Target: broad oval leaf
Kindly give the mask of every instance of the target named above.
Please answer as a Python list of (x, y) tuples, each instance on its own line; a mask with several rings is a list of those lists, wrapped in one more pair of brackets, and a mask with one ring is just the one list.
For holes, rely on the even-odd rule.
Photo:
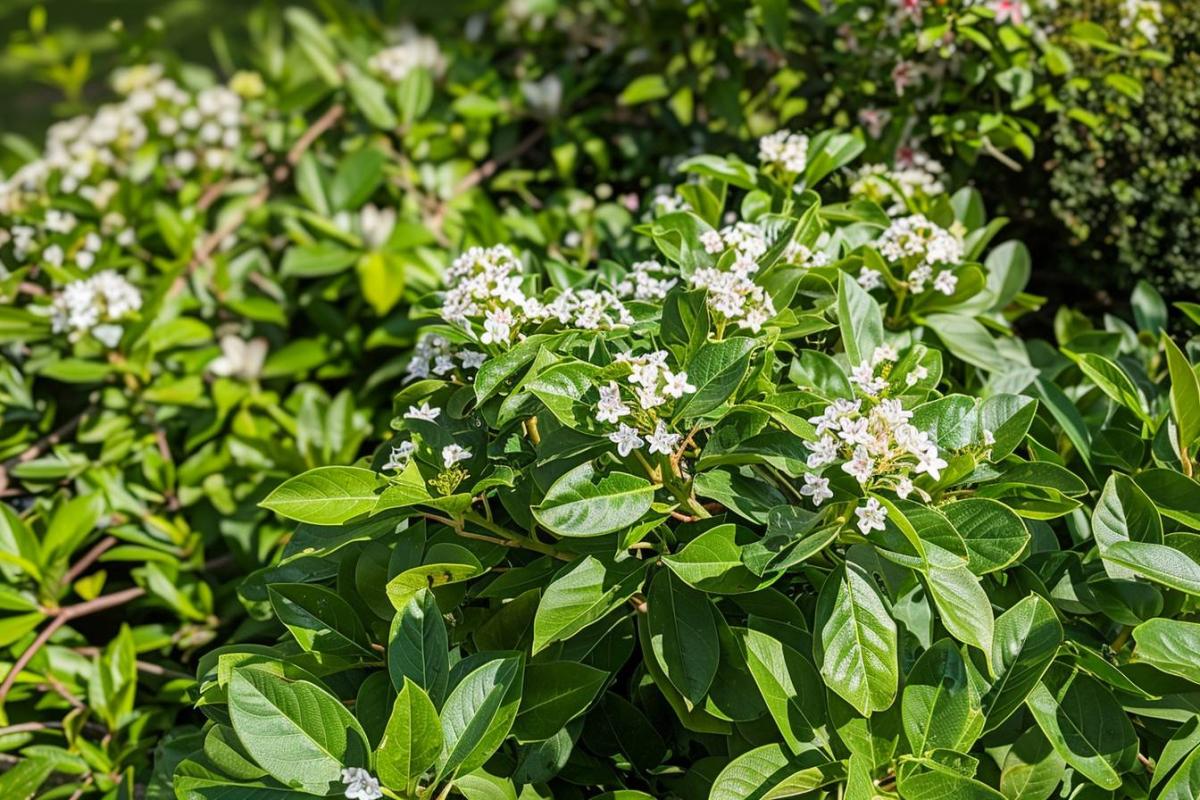
[(585, 462), (562, 476), (550, 486), (541, 504), (533, 509), (534, 516), (540, 524), (557, 535), (568, 537), (585, 537), (602, 535), (633, 526), (649, 510), (654, 498), (654, 488), (647, 480), (622, 472), (610, 473), (598, 479), (592, 462)]
[(835, 570), (827, 577), (819, 595), (816, 612), (814, 643), (815, 659), (828, 686), (863, 715), (886, 709), (891, 705), (897, 691), (899, 678), (898, 665), (897, 628), (889, 610), (870, 576), (856, 565), (849, 563)]
[(377, 490), (384, 484), (373, 470), (354, 467), (326, 466), (314, 469), (284, 481), (262, 501), (261, 505), (289, 519), (317, 525), (337, 525), (369, 512), (374, 508), (378, 500)]

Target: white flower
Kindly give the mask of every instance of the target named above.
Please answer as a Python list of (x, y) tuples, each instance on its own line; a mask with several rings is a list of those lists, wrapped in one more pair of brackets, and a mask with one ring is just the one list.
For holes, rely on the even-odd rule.
[(483, 365), (487, 360), (487, 354), (477, 351), (465, 350), (458, 353), (461, 362), (464, 369), (477, 369)]
[(871, 359), (871, 365), (876, 366), (885, 362), (890, 363), (898, 360), (899, 355), (895, 348), (887, 344), (875, 347)]
[(931, 446), (918, 455), (918, 463), (914, 469), (917, 474), (924, 473), (928, 473), (935, 481), (940, 480), (940, 470), (949, 464), (941, 458), (936, 447)]
[(879, 271), (868, 268), (864, 266), (860, 270), (859, 274), (856, 280), (859, 285), (865, 290), (870, 291), (879, 288), (882, 284), (882, 275)]
[(837, 460), (838, 452), (837, 442), (831, 436), (825, 435), (813, 446), (806, 462), (809, 469), (818, 469)]
[(985, 445), (989, 446), (994, 445), (995, 441), (994, 433), (990, 430), (984, 428), (983, 432), (983, 441)]
[(857, 526), (862, 534), (867, 535), (873, 530), (884, 530), (886, 526), (884, 522), (887, 516), (887, 509), (875, 498), (869, 498), (864, 506), (855, 509), (855, 514), (858, 518)]
[(635, 449), (639, 449), (644, 443), (643, 439), (638, 435), (638, 430), (622, 423), (617, 431), (609, 434), (610, 441), (617, 445), (619, 455), (622, 457), (628, 457)]
[(117, 324), (108, 323), (95, 326), (91, 331), (91, 335), (107, 347), (114, 348), (119, 342), (124, 330), (122, 326)]
[(630, 408), (621, 401), (618, 384), (613, 380), (608, 385), (599, 387), (600, 401), (597, 406), (596, 419), (602, 422), (613, 423), (618, 422), (619, 418), (630, 413)]
[(399, 446), (392, 446), (388, 460), (381, 468), (386, 471), (403, 469), (407, 464), (416, 448), (415, 444), (410, 441), (403, 441)]
[(933, 283), (934, 289), (947, 296), (953, 295), (957, 286), (958, 278), (951, 271), (940, 271), (937, 275)]
[(414, 69), (425, 68), (436, 77), (445, 71), (446, 61), (434, 39), (419, 34), (410, 26), (401, 31), (400, 42), (396, 45), (371, 55), (368, 64), (371, 70), (392, 83), (399, 83)]
[(914, 486), (912, 480), (906, 476), (904, 476), (897, 481), (894, 488), (895, 492), (900, 498), (905, 499), (914, 491)]
[(874, 471), (875, 463), (864, 446), (860, 445), (855, 448), (852, 459), (842, 465), (843, 471), (852, 476), (861, 484), (866, 484), (870, 479)]
[(688, 382), (687, 373), (682, 371), (677, 373), (673, 373), (668, 370), (664, 370), (664, 380), (663, 393), (672, 398), (680, 398), (685, 394), (689, 394), (695, 392), (697, 387)]
[(651, 454), (658, 453), (665, 455), (671, 455), (681, 439), (681, 435), (669, 432), (664, 421), (658, 420), (655, 431), (646, 437), (649, 445), (649, 451)]
[[(876, 243), (881, 255), (890, 261), (897, 262), (913, 259), (913, 267), (931, 267), (938, 264), (957, 265), (963, 260), (963, 244), (957, 237), (921, 215), (913, 215), (894, 220)], [(918, 292), (924, 289), (913, 286), (913, 291)], [(923, 273), (921, 283), (929, 278)], [(910, 275), (910, 284), (914, 281)]]
[(928, 377), (928, 369), (922, 365), (918, 365), (907, 374), (905, 380), (907, 386), (912, 386)]
[(404, 418), (422, 420), (432, 422), (437, 419), (441, 412), (440, 408), (431, 407), (427, 402), (423, 402), (420, 407), (414, 406), (410, 406), (408, 410), (404, 415)]
[(701, 243), (707, 254), (714, 255), (723, 252), (725, 245), (722, 239), (720, 232), (716, 230), (708, 230), (703, 233), (700, 238)]
[(873, 367), (871, 362), (865, 361), (852, 369), (850, 380), (869, 396), (876, 396), (887, 388), (887, 382), (881, 378), (876, 378), (873, 373)]
[(806, 168), (809, 142), (808, 137), (785, 130), (781, 130), (760, 139), (758, 157), (762, 166), (777, 165), (787, 172), (797, 174), (804, 172)]
[(458, 462), (468, 460), (472, 458), (472, 452), (456, 444), (446, 445), (442, 450), (442, 459), (446, 468), (449, 468)]
[(61, 266), (64, 259), (64, 253), (62, 247), (56, 244), (52, 244), (44, 249), (42, 253), (42, 259), (53, 266)]
[(258, 337), (248, 341), (232, 335), (226, 335), (221, 338), (220, 343), (222, 354), (207, 364), (207, 370), (215, 375), (223, 377), (237, 377), (244, 380), (255, 380), (260, 376), (267, 354), (268, 344), (266, 338)]
[(829, 479), (807, 472), (804, 476), (805, 485), (800, 488), (800, 494), (811, 498), (815, 506), (819, 506), (825, 500), (833, 497), (833, 493), (829, 488)]
[(384, 796), (380, 788), (379, 781), (365, 769), (357, 767), (351, 767), (342, 769), (341, 776), (342, 781), (345, 786), (345, 797), (349, 800), (378, 800)]

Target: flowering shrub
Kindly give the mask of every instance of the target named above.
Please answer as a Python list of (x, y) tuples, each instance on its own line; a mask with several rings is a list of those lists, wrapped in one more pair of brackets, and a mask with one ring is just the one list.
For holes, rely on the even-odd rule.
[[(649, 3), (642, 18), (679, 22), (625, 31), (635, 9), (591, 3), (567, 10), (520, 3), (472, 18), (450, 41), (408, 26), (382, 35), (370, 14), (330, 4), (328, 22), (288, 10), (286, 38), (259, 14), (251, 70), (137, 66), (114, 75), (115, 102), (55, 127), (2, 182), (0, 560), (6, 611), (0, 618), (0, 797), (425, 797), (917, 798), (1195, 797), (1196, 600), (1200, 593), (1197, 340), (1168, 339), (1166, 303), (1145, 283), (1133, 293), (1133, 323), (1055, 308), (1053, 342), (1022, 338), (1022, 318), (1045, 302), (1026, 291), (1033, 259), (971, 188), (911, 139), (940, 137), (966, 155), (1026, 149), (1025, 102), (1057, 114), (1058, 86), (1023, 82), (1060, 68), (1062, 38), (1103, 51), (1114, 42), (1086, 26), (1055, 31), (1023, 4), (836, 4), (826, 10), (844, 47), (816, 55), (788, 37), (831, 36), (799, 6)], [(865, 77), (876, 69), (850, 41), (856, 30), (955, 69), (901, 70), (889, 78), (903, 102), (848, 134), (841, 110), (808, 108), (790, 58), (859, 59)], [(1122, 4), (1121, 47), (1150, 49), (1163, 24), (1152, 3)], [(988, 117), (997, 88), (1018, 98), (1011, 116)], [(980, 97), (954, 93), (968, 74)]]
[[(1076, 322), (1059, 356), (1047, 345), (1011, 347), (996, 368), (959, 362), (926, 316), (900, 306), (932, 248), (897, 245), (916, 229), (928, 240), (954, 234), (930, 221), (888, 216), (867, 202), (825, 203), (813, 188), (858, 151), (853, 139), (822, 133), (803, 164), (766, 157), (759, 167), (706, 155), (684, 163), (689, 210), (672, 210), (641, 226), (659, 253), (626, 269), (611, 263), (566, 282), (503, 247), (469, 250), (455, 263), (411, 377), (396, 395), (395, 439), (359, 465), (320, 467), (285, 481), (263, 504), (300, 524), (281, 561), (249, 579), (265, 587), (280, 640), (273, 648), (232, 644), (203, 659), (198, 675), (210, 726), (203, 748), (174, 767), (174, 788), (278, 786), (357, 797), (565, 793), (582, 784), (630, 797), (779, 797), (834, 789), (852, 797), (1000, 796), (1037, 774), (1039, 786), (1137, 790), (1151, 778), (1145, 748), (1178, 765), (1168, 731), (1141, 740), (1130, 719), (1177, 719), (1167, 685), (1192, 662), (1177, 649), (1192, 628), (1157, 615), (1200, 591), (1189, 533), (1164, 530), (1194, 525), (1190, 474), (1199, 433), (1197, 374), (1174, 343), (1158, 338), (1165, 313), (1148, 292), (1137, 301), (1144, 335), (1092, 332)], [(932, 260), (960, 280), (940, 301), (954, 300), (974, 267), (973, 290), (940, 312), (980, 327), (1001, 324), (1020, 288), (1009, 258), (970, 262), (961, 219), (957, 248), (941, 242)], [(1113, 454), (1133, 451), (1122, 439), (1161, 440), (1158, 467), (1096, 458), (1102, 436)], [(1102, 354), (1118, 349), (1143, 359), (1148, 371), (1131, 376)], [(877, 264), (893, 291), (860, 286), (863, 263)], [(219, 741), (239, 753), (237, 774), (209, 755)], [(1132, 629), (1141, 672), (1121, 668)], [(1178, 792), (1192, 779), (1185, 766), (1165, 784)], [(729, 204), (744, 217), (716, 228)], [(932, 208), (974, 205), (933, 197)], [(990, 286), (1008, 286), (1003, 305)]]

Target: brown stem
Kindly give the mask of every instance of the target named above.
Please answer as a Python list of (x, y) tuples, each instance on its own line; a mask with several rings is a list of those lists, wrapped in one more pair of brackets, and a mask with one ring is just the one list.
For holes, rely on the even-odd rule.
[[(240, 227), (249, 213), (264, 204), (270, 196), (270, 186), (266, 185), (261, 188), (221, 226), (202, 241), (195, 251), (187, 269), (189, 274), (206, 262), (225, 239)], [(296, 142), (288, 152), (285, 164), (280, 165), (272, 176), (277, 183), (287, 179), (298, 161), (317, 139), (337, 122), (345, 112), (345, 108), (340, 104), (336, 104), (328, 109)], [(181, 283), (177, 281), (176, 286), (181, 287)]]
[(62, 608), (51, 621), (39, 634), (34, 641), (18, 658), (9, 671), (0, 687), (0, 704), (4, 703), (8, 694), (19, 675), (42, 647), (51, 637), (57, 629), (72, 620), (122, 605), (146, 594), (145, 588), (133, 587), (128, 589), (81, 603)]
[(90, 549), (78, 562), (68, 569), (62, 578), (61, 585), (69, 586), (105, 552), (119, 542), (115, 537), (106, 536)]
[(54, 729), (55, 730), (63, 728), (62, 723), (50, 721), (48, 722), (33, 721), (0, 727), (0, 736), (4, 736), (23, 733), (35, 732)]

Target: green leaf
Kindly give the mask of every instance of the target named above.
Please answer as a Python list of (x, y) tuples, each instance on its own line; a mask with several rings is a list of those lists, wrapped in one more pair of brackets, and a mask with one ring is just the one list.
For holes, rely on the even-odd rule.
[(817, 751), (810, 750), (795, 758), (777, 744), (769, 744), (743, 753), (731, 761), (713, 781), (708, 800), (772, 800), (802, 795), (843, 778), (845, 774), (844, 766), (839, 762), (831, 761)]
[(687, 584), (702, 591), (714, 594), (736, 594), (754, 591), (770, 582), (759, 577), (742, 563), (742, 547), (737, 538), (738, 527), (729, 523), (714, 527), (689, 542), (676, 554), (662, 557), (663, 562)]
[(742, 641), (750, 671), (769, 712), (790, 750), (797, 755), (813, 746), (828, 747), (828, 741), (824, 686), (816, 668), (794, 648), (761, 631), (749, 629), (741, 631)]
[(405, 678), (395, 701), (382, 738), (376, 752), (376, 761), (379, 777), (386, 785), (398, 788), (408, 788), (435, 763), (442, 750), (443, 735), (436, 708), (427, 694), (414, 682)]
[(687, 585), (669, 570), (659, 570), (652, 582), (647, 596), (648, 622), (653, 655), (670, 681), (691, 705), (699, 704), (707, 693), (717, 671), (719, 656), (718, 632), (713, 616), (716, 612), (707, 596)]
[(620, 105), (630, 106), (664, 98), (670, 94), (670, 90), (663, 76), (659, 74), (649, 74), (640, 76), (631, 81), (620, 94), (617, 101)]
[(524, 743), (546, 740), (558, 733), (572, 720), (583, 714), (599, 694), (610, 675), (604, 671), (571, 660), (530, 664), (525, 668), (524, 689), (516, 718), (513, 725), (513, 734), (517, 741)]
[(371, 511), (379, 498), (375, 492), (382, 484), (377, 474), (369, 469), (338, 466), (327, 466), (314, 469), (284, 481), (261, 502), (261, 506), (292, 520), (319, 525), (337, 525)]
[(1188, 454), (1200, 438), (1200, 379), (1184, 354), (1172, 340), (1164, 334), (1162, 340), (1166, 353), (1171, 383), (1169, 399), (1171, 411), (1176, 423), (1179, 448), (1181, 454)]
[(837, 314), (843, 348), (852, 366), (870, 359), (876, 347), (883, 343), (883, 326), (882, 313), (876, 301), (846, 272), (840, 272), (837, 299)]
[(280, 583), (267, 586), (270, 600), (278, 620), (286, 626), (305, 651), (331, 655), (356, 656), (373, 655), (365, 628), (354, 609), (335, 592), (320, 586), (296, 583)]
[(408, 569), (391, 579), (386, 586), (386, 593), (394, 608), (398, 610), (404, 609), (415, 595), (422, 590), (465, 581), (475, 577), (484, 571), (479, 561), (472, 563), (441, 563), (427, 564)]
[(382, 151), (373, 147), (363, 147), (346, 156), (338, 165), (330, 186), (330, 202), (335, 210), (355, 210), (371, 197), (384, 180), (385, 172), (383, 168), (388, 159)]
[(720, 406), (732, 397), (749, 369), (750, 356), (756, 345), (756, 340), (746, 337), (736, 337), (725, 340), (705, 343), (688, 363), (687, 372), (689, 382), (696, 387), (695, 392), (686, 395), (676, 403), (675, 417), (679, 419), (690, 419), (709, 413)]
[(1053, 748), (1039, 729), (1035, 726), (1023, 733), (1005, 756), (1000, 777), (1001, 793), (1009, 800), (1048, 800), (1065, 775), (1065, 763)]
[(1200, 796), (1200, 747), (1196, 747), (1165, 783), (1155, 800), (1193, 800)]
[(436, 702), (440, 702), (446, 690), (449, 672), (447, 631), (443, 617), (432, 591), (423, 587), (414, 594), (392, 619), (387, 648), (388, 669), (394, 687), (398, 690), (402, 689), (406, 681), (411, 681), (421, 688)]
[(834, 570), (826, 579), (818, 596), (814, 636), (815, 659), (820, 666), (820, 672), (829, 688), (864, 715), (883, 710), (891, 705), (899, 686), (897, 628), (889, 610), (870, 576), (857, 565), (848, 563), (843, 567)]
[(1147, 662), (1160, 669), (1194, 682), (1200, 674), (1200, 623), (1188, 622), (1163, 618), (1149, 620), (1137, 626), (1132, 634), (1136, 643), (1135, 656), (1137, 660)]
[(229, 714), (238, 738), (256, 762), (274, 778), (287, 786), (312, 794), (328, 794), (341, 789), (341, 769), (348, 766), (368, 767), (371, 752), (366, 736), (358, 722), (338, 700), (319, 687), (306, 681), (289, 681), (254, 668), (234, 669), (229, 688)]
[(1065, 761), (1095, 783), (1106, 789), (1114, 790), (1121, 786), (1121, 775), (1134, 764), (1138, 747), (1138, 740), (1132, 725), (1116, 698), (1099, 682), (1087, 675), (1062, 665), (1053, 665), (1025, 702), (1042, 732)]
[(1194, 559), (1169, 545), (1127, 541), (1119, 541), (1110, 545), (1102, 556), (1105, 562), (1110, 562), (1159, 583), (1195, 596), (1200, 596), (1200, 565)]
[(970, 498), (940, 506), (940, 510), (962, 538), (968, 552), (968, 569), (977, 576), (1000, 570), (1013, 564), (1020, 556), (1030, 541), (1030, 536), (1023, 521), (1007, 507), (994, 500), (983, 498)]
[(935, 749), (947, 749), (967, 752), (983, 730), (984, 719), (979, 692), (968, 674), (967, 665), (958, 649), (951, 640), (942, 639), (925, 652), (917, 661), (906, 678), (901, 700), (903, 728), (913, 754), (919, 756)]
[(597, 536), (627, 528), (635, 524), (649, 510), (654, 498), (654, 488), (647, 480), (622, 472), (613, 472), (598, 478), (591, 462), (585, 462), (557, 479), (547, 491), (541, 504), (533, 508), (533, 514), (540, 524), (560, 536), (573, 537)]
[(534, 640), (532, 650), (534, 655), (555, 641), (569, 638), (606, 615), (615, 607), (625, 602), (640, 586), (645, 564), (634, 559), (607, 563), (593, 556), (586, 556), (567, 565), (557, 574), (544, 593), (534, 618)]
[[(1122, 541), (1136, 541), (1162, 544), (1163, 532), (1161, 519), (1153, 503), (1130, 477), (1114, 472), (1107, 481), (1091, 515), (1093, 536), (1100, 554), (1104, 555), (1111, 544)], [(1132, 571), (1106, 560), (1104, 564), (1107, 572), (1112, 578), (1126, 578), (1134, 576)]]
[(500, 746), (511, 728), (521, 699), (522, 681), (522, 657), (514, 656), (491, 660), (468, 674), (450, 693), (441, 711), (443, 746), (436, 763), (439, 779), (462, 772), (468, 773), (483, 765)]
[(994, 618), (990, 600), (978, 580), (968, 567), (945, 568), (931, 564), (926, 574), (927, 586), (937, 609), (941, 622), (955, 639), (982, 650), (989, 662), (991, 658), (994, 627)]
[(1200, 530), (1200, 483), (1176, 471), (1167, 469), (1149, 469), (1137, 474), (1134, 479), (1138, 486), (1154, 503), (1162, 515), (1181, 523), (1194, 530)]
[(1063, 629), (1052, 606), (1039, 595), (1030, 595), (1003, 613), (996, 621), (992, 649), (992, 663), (995, 679), (981, 701), (986, 718), (986, 730), (996, 729), (1017, 710), (1040, 680), (1053, 660), (1064, 637)]

